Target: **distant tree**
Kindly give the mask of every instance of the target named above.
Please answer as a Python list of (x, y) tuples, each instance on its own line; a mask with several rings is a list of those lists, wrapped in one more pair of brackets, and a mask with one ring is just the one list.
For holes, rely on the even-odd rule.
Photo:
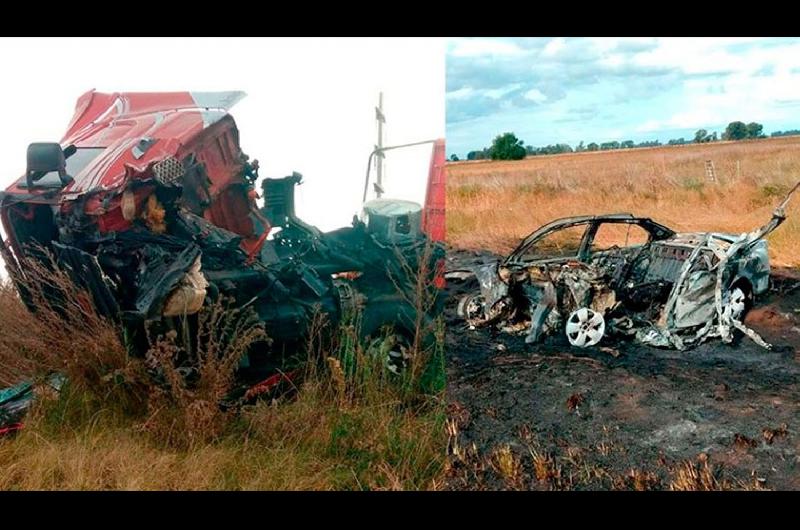
[(800, 130), (795, 129), (797, 130), (777, 131), (773, 132), (770, 136), (773, 137), (792, 136), (796, 135), (800, 135)]
[(496, 137), (493, 141), (492, 145), (489, 149), (489, 157), (493, 160), (519, 160), (525, 158), (527, 153), (523, 141), (519, 139), (511, 132), (506, 132)]
[(635, 146), (634, 142), (631, 140), (628, 140), (624, 141), (620, 144), (621, 148), (630, 149), (630, 148), (634, 148)]
[(740, 140), (744, 139), (748, 137), (748, 128), (746, 124), (740, 121), (735, 121), (729, 123), (723, 135), (723, 139), (728, 140)]
[(694, 143), (704, 143), (709, 141), (709, 136), (707, 130), (703, 129), (700, 129), (696, 131), (694, 138)]
[(707, 141), (711, 142), (715, 142), (718, 141), (718, 133), (715, 131), (709, 136)]
[(672, 139), (668, 141), (668, 145), (682, 145), (686, 143), (686, 140), (682, 137), (677, 139)]
[(579, 141), (581, 142), (576, 146), (575, 151), (576, 152), (582, 152), (586, 150), (586, 148), (583, 141)]
[(455, 162), (459, 161), (459, 159), (458, 155), (454, 153), (454, 154), (451, 155), (450, 160)]
[(636, 147), (640, 147), (644, 148), (649, 147), (656, 147), (662, 145), (660, 141), (658, 140), (653, 140), (651, 141), (643, 141), (636, 145)]
[(601, 144), (600, 145), (600, 149), (603, 150), (610, 150), (619, 149), (621, 144), (617, 141), (612, 141), (610, 142), (605, 142)]
[(751, 122), (746, 125), (747, 133), (747, 138), (759, 138), (763, 137), (763, 125), (755, 122)]
[(468, 152), (467, 156), (467, 160), (481, 160), (489, 158), (489, 149), (485, 148), (480, 150), (476, 150)]
[(598, 143), (592, 142), (588, 144), (586, 148), (587, 151), (598, 151), (599, 149)]

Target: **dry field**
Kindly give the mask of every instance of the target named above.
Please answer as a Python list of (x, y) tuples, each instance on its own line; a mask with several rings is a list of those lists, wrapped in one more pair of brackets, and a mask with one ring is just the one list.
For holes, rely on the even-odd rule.
[[(448, 242), (459, 248), (484, 249), (505, 253), (513, 249), (520, 239), (541, 225), (556, 218), (573, 215), (624, 212), (650, 217), (678, 231), (720, 231), (738, 233), (752, 230), (768, 220), (774, 206), (800, 177), (800, 136), (742, 142), (733, 142), (531, 157), (521, 161), (481, 161), (448, 163)], [(796, 197), (788, 208), (788, 219), (770, 238), (770, 251), (773, 265), (800, 266), (800, 197)], [(717, 183), (706, 180), (705, 160), (714, 161)]]
[[(748, 315), (747, 323), (774, 346), (770, 352), (745, 339), (731, 346), (712, 340), (688, 352), (658, 349), (624, 341), (611, 341), (603, 347), (570, 348), (562, 333), (533, 346), (521, 337), (495, 334), (489, 329), (468, 329), (456, 311), (458, 298), (475, 288), (469, 283), (447, 282), (451, 300), (447, 312), (447, 388), (451, 453), (447, 489), (673, 489), (798, 489), (798, 422), (800, 339), (797, 308), (800, 304), (799, 273), (784, 269), (773, 277), (773, 288)], [(448, 164), (448, 236), (453, 248), (449, 256), (452, 268), (468, 268), (497, 259), (495, 253), (508, 253), (521, 238), (548, 221), (564, 216), (626, 212), (650, 217), (678, 231), (722, 231), (740, 233), (760, 227), (800, 176), (800, 137), (548, 156), (505, 162), (480, 161)], [(787, 210), (787, 221), (770, 236), (770, 252), (773, 266), (800, 266), (800, 199), (797, 195)], [(706, 180), (705, 161), (713, 160), (717, 182)]]

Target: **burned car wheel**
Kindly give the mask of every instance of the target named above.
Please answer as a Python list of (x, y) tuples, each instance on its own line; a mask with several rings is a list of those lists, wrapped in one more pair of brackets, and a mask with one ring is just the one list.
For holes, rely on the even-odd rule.
[(566, 331), (566, 335), (571, 345), (578, 347), (586, 347), (595, 345), (602, 339), (605, 329), (605, 320), (602, 314), (585, 307), (583, 307), (571, 313), (568, 319), (565, 327)]
[(466, 295), (460, 300), (457, 311), (459, 316), (465, 319), (468, 324), (472, 326), (477, 325), (485, 320), (485, 299), (481, 294), (477, 293), (476, 294)]
[(751, 297), (748, 291), (740, 286), (733, 286), (729, 291), (727, 298), (727, 303), (724, 305), (723, 310), (724, 314), (731, 319), (741, 322), (751, 305)]

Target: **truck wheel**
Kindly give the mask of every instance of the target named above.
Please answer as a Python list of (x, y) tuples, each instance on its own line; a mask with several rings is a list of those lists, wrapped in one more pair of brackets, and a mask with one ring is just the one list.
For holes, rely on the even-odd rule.
[(386, 369), (397, 375), (401, 374), (411, 360), (411, 352), (412, 340), (403, 333), (395, 333), (390, 337), (393, 343), (388, 352), (386, 358)]

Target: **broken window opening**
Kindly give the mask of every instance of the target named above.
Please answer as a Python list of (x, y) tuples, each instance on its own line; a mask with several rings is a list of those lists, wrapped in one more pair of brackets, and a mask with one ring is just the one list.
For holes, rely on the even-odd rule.
[(648, 243), (650, 239), (650, 234), (638, 224), (630, 223), (619, 223), (606, 222), (599, 224), (592, 241), (591, 248), (591, 253), (609, 250), (615, 248), (625, 248), (641, 246)]
[(522, 261), (532, 260), (551, 259), (578, 258), (580, 252), (583, 239), (587, 227), (587, 223), (583, 223), (554, 231), (542, 237), (523, 250), (521, 254)]

